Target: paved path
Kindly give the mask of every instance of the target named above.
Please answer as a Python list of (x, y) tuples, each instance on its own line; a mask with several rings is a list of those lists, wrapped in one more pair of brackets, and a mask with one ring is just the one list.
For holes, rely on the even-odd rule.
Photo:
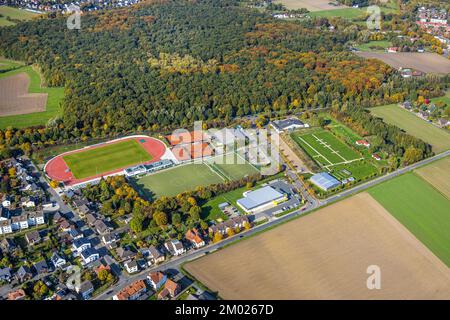
[(158, 270), (177, 269), (184, 263), (198, 258), (208, 253), (224, 247), (231, 244), (235, 241), (241, 238), (246, 238), (273, 227), (318, 208), (326, 204), (329, 204), (337, 201), (344, 197), (355, 194), (378, 184), (425, 165), (450, 155), (450, 150), (447, 151), (409, 166), (362, 184), (321, 201), (314, 201), (308, 202), (307, 207), (303, 209), (296, 210), (279, 218), (274, 219), (264, 224), (255, 227), (245, 232), (223, 240), (219, 243), (211, 244), (200, 249), (192, 251), (187, 254), (172, 259), (162, 265), (147, 269), (138, 274), (121, 278), (115, 286), (115, 288), (94, 298), (96, 300), (110, 299), (118, 292), (126, 286), (137, 280), (145, 279), (149, 271)]

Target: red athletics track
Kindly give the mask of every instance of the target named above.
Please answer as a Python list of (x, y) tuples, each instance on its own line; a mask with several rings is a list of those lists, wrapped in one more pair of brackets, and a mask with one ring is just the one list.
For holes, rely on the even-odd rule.
[[(159, 161), (166, 151), (167, 149), (164, 143), (157, 139), (146, 136), (134, 136), (132, 137), (119, 139), (106, 143), (104, 143), (90, 147), (64, 153), (55, 157), (48, 162), (45, 167), (45, 172), (50, 179), (57, 181), (62, 182), (67, 186), (75, 185), (84, 182), (123, 171), (126, 167), (117, 169), (113, 171), (105, 172), (101, 174), (81, 179), (75, 179), (75, 178), (64, 161), (63, 156), (84, 151), (103, 147), (115, 143), (133, 139), (138, 141), (141, 146), (152, 156), (151, 160), (142, 164), (146, 164)], [(140, 141), (144, 139), (144, 143)]]

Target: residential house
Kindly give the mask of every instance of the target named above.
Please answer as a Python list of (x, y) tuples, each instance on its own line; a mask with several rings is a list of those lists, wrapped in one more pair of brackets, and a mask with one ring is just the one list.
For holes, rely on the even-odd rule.
[(98, 252), (95, 249), (91, 248), (87, 248), (86, 250), (82, 251), (80, 255), (83, 261), (83, 264), (86, 265), (96, 260), (100, 257)]
[(51, 259), (50, 259), (53, 264), (55, 268), (55, 269), (59, 268), (64, 270), (67, 266), (67, 261), (56, 252), (54, 252), (51, 257)]
[(357, 140), (356, 143), (356, 145), (361, 146), (367, 147), (368, 148), (370, 147), (370, 143), (368, 141), (364, 140)]
[(11, 224), (11, 220), (9, 219), (5, 220), (1, 220), (0, 223), (0, 234), (8, 234), (13, 232), (12, 226)]
[(4, 281), (9, 282), (11, 279), (11, 272), (10, 268), (7, 267), (5, 268), (0, 269), (0, 281)]
[(164, 261), (165, 260), (165, 256), (155, 247), (153, 246), (151, 246), (148, 248), (149, 252), (149, 256), (153, 261), (153, 263), (160, 263)]
[[(13, 231), (16, 231), (20, 229), (20, 216), (14, 216), (10, 219), (11, 223), (11, 227)], [(26, 217), (26, 214), (25, 215)]]
[(149, 283), (153, 288), (156, 292), (160, 288), (165, 284), (167, 280), (167, 276), (163, 273), (159, 271), (155, 271), (157, 272), (150, 272), (148, 276), (147, 277)]
[(129, 274), (135, 273), (139, 271), (139, 268), (137, 262), (134, 260), (130, 261), (128, 261), (124, 263), (125, 268)]
[(16, 249), (16, 245), (13, 239), (4, 238), (0, 243), (0, 248), (2, 251), (3, 252), (11, 252)]
[(41, 237), (38, 231), (31, 231), (25, 235), (25, 238), (29, 245), (34, 245), (40, 242), (41, 241)]
[(164, 287), (168, 290), (171, 297), (173, 298), (178, 295), (181, 291), (181, 285), (180, 285), (176, 282), (170, 279), (168, 279), (165, 284)]
[(382, 160), (381, 159), (381, 158), (378, 154), (374, 153), (373, 155), (372, 153), (372, 158), (373, 158), (378, 161)]
[(29, 228), (28, 215), (26, 213), (22, 213), (19, 217), (19, 226), (21, 230)]
[(96, 230), (100, 235), (104, 235), (110, 231), (111, 229), (106, 225), (104, 221), (100, 220), (97, 220), (94, 225)]
[(84, 238), (80, 238), (73, 241), (72, 246), (72, 251), (78, 255), (79, 254), (84, 251), (88, 249), (92, 246), (90, 241), (88, 239)]
[(174, 256), (177, 256), (182, 254), (186, 252), (186, 250), (183, 245), (179, 240), (174, 239), (169, 241), (164, 244), (165, 248)]
[(146, 283), (142, 280), (138, 280), (140, 281), (136, 281), (130, 285), (123, 289), (113, 297), (113, 300), (137, 300), (141, 295), (147, 291)]
[(104, 235), (101, 238), (102, 242), (110, 249), (111, 249), (115, 247), (117, 242), (119, 239), (118, 235), (114, 233), (111, 234), (109, 233)]
[(26, 297), (25, 291), (23, 289), (19, 289), (14, 291), (9, 292), (7, 296), (7, 300), (13, 301), (20, 300), (24, 300)]
[(85, 204), (81, 205), (81, 206), (77, 208), (79, 214), (81, 218), (84, 218), (89, 212), (90, 214), (90, 210), (89, 207)]
[(205, 246), (205, 242), (200, 235), (197, 229), (194, 228), (194, 229), (188, 231), (185, 236), (187, 240), (191, 242), (194, 246), (195, 248), (199, 248)]
[(123, 261), (127, 260), (132, 259), (135, 257), (136, 253), (132, 251), (127, 247), (123, 248), (124, 247), (119, 247), (116, 251), (119, 261)]
[(246, 223), (249, 223), (248, 217), (244, 215), (242, 216), (233, 217), (228, 220), (209, 227), (209, 232), (215, 234), (216, 232), (220, 232), (223, 236), (227, 233), (229, 229), (234, 229), (238, 228), (242, 229)]
[(29, 280), (33, 278), (33, 275), (31, 271), (27, 266), (23, 265), (17, 271), (15, 275), (16, 279), (21, 283), (22, 283)]
[(93, 214), (89, 213), (85, 216), (86, 221), (90, 227), (93, 227), (95, 223), (97, 220), (95, 216)]
[(71, 224), (69, 223), (70, 222), (64, 219), (60, 224), (59, 226), (59, 230), (64, 232), (68, 232), (71, 228)]
[(35, 223), (36, 225), (40, 225), (45, 224), (45, 217), (43, 212), (41, 211), (37, 212), (36, 211), (35, 218)]
[(58, 224), (64, 221), (65, 219), (63, 215), (63, 214), (58, 211), (53, 215), (53, 222), (54, 224)]
[(78, 288), (76, 288), (77, 293), (85, 300), (88, 300), (91, 296), (94, 291), (94, 287), (92, 283), (89, 281), (84, 281), (83, 284), (82, 282)]
[(44, 274), (49, 272), (49, 268), (45, 260), (43, 260), (36, 262), (33, 266), (38, 276), (39, 275)]

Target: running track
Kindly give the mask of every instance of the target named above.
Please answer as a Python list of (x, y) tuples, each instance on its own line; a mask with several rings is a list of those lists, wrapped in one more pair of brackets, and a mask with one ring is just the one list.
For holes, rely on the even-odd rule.
[[(114, 140), (104, 143), (95, 145), (77, 150), (64, 153), (55, 157), (49, 161), (47, 163), (44, 169), (47, 176), (52, 180), (62, 182), (67, 186), (75, 185), (81, 183), (105, 176), (116, 174), (124, 170), (126, 167), (117, 169), (113, 171), (106, 172), (86, 178), (80, 179), (75, 179), (75, 178), (65, 162), (63, 156), (103, 147), (115, 143), (131, 140), (137, 140), (142, 147), (152, 156), (152, 159), (144, 164), (155, 162), (160, 160), (165, 153), (167, 149), (163, 142), (154, 138), (146, 136), (133, 136)], [(140, 141), (144, 139), (144, 143)]]

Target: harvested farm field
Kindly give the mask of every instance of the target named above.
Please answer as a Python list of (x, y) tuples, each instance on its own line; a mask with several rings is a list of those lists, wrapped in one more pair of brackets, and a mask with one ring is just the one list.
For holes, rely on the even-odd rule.
[[(361, 193), (298, 219), (186, 264), (184, 268), (198, 280), (225, 299), (450, 299), (450, 270), (377, 202), (367, 193)], [(381, 274), (381, 290), (371, 290), (367, 289), (367, 268), (372, 265), (380, 266)]]
[(294, 10), (302, 8), (306, 8), (310, 11), (316, 11), (327, 10), (347, 8), (347, 6), (335, 4), (337, 5), (329, 4), (333, 1), (327, 0), (277, 0), (273, 2), (276, 3), (282, 3), (287, 9)]
[(14, 75), (0, 79), (0, 116), (17, 115), (45, 111), (47, 100), (47, 93), (28, 93), (30, 83), (30, 79), (27, 73), (19, 73)]
[(356, 54), (361, 57), (368, 58), (378, 59), (395, 68), (412, 68), (426, 73), (445, 74), (450, 73), (450, 61), (444, 57), (434, 53), (410, 53), (406, 52), (396, 53), (387, 53), (365, 52), (357, 52)]
[(415, 171), (419, 175), (450, 200), (450, 156), (432, 163)]

